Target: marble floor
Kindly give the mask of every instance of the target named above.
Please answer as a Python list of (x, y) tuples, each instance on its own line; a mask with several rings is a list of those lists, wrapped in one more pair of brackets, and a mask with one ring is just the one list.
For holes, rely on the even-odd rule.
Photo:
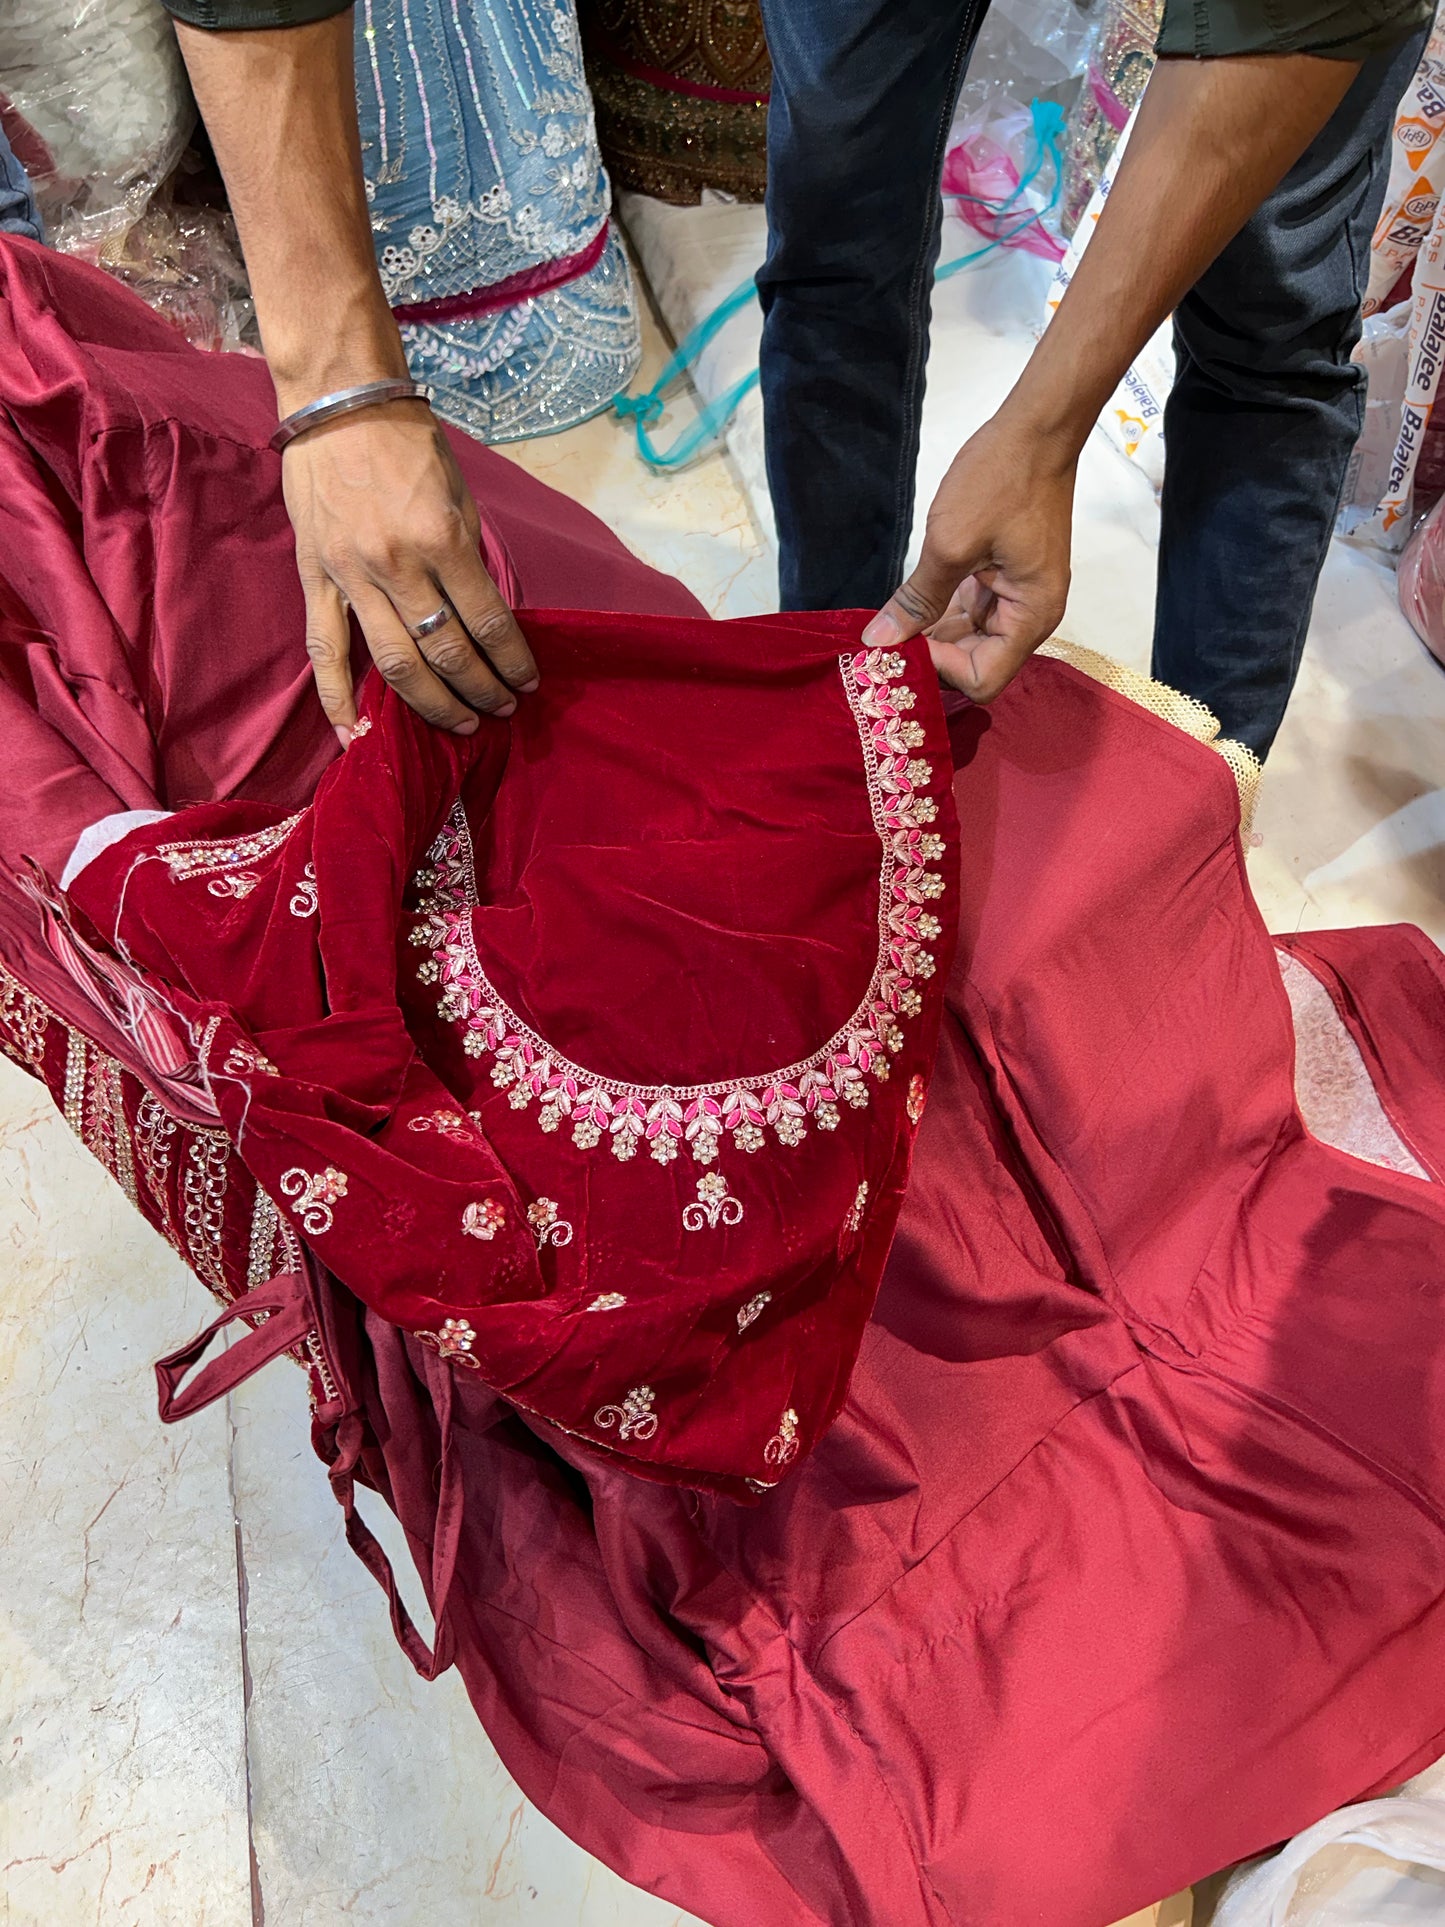
[[(689, 1918), (631, 1888), (571, 1844), (519, 1795), (478, 1728), (455, 1674), (424, 1688), (394, 1645), (375, 1588), (340, 1540), (337, 1512), (309, 1449), (301, 1376), (278, 1367), (198, 1418), (171, 1430), (156, 1422), (151, 1361), (209, 1316), (209, 1298), (74, 1141), (37, 1086), (0, 1060), (0, 1923), (14, 1927), (683, 1927)], [(1387, 569), (1337, 546), (1326, 573), (1299, 695), (1266, 779), (1251, 866), (1265, 914), (1274, 926), (1413, 919), (1444, 940), (1445, 680), (1396, 613)], [(719, 616), (764, 610), (775, 598), (775, 569), (742, 442), (676, 476), (644, 473), (621, 426), (603, 417), (567, 435), (508, 451), (523, 465), (597, 509), (648, 560), (681, 574)], [(1077, 590), (1067, 632), (1140, 665), (1146, 656), (1154, 504), (1146, 483), (1106, 447), (1091, 448), (1081, 491)], [(1007, 261), (960, 291), (947, 340), (972, 343), (964, 380), (939, 381), (932, 401), (925, 464), (984, 412), (987, 389), (1027, 352), (1026, 293)], [(1127, 1927), (1189, 1927), (1191, 1901), (1180, 1895), (1134, 1918)], [(648, 370), (661, 364), (666, 343), (649, 324)]]

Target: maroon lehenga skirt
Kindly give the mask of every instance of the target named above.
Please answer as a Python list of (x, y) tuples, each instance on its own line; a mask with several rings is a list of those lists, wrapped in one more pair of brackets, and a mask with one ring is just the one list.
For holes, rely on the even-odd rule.
[[(722, 1927), (1098, 1927), (1413, 1771), (1445, 1748), (1445, 1537), (1445, 1193), (1445, 975), (1434, 947), (1405, 927), (1269, 940), (1242, 877), (1236, 786), (1223, 758), (1061, 662), (1035, 661), (994, 709), (951, 714), (958, 948), (902, 1216), (842, 1413), (816, 1447), (754, 1503), (634, 1477), (361, 1304), (296, 1232), (294, 1212), (256, 1183), (195, 1063), (152, 1034), (120, 961), (76, 924), (54, 884), (82, 830), (111, 814), (235, 800), (300, 812), (339, 751), (311, 695), (264, 368), (194, 353), (103, 278), (21, 243), (0, 242), (0, 634), (8, 781), (0, 808), (0, 1043), (48, 1086), (77, 1132), (222, 1301), (245, 1300), (247, 1335), (183, 1387), (190, 1347), (162, 1369), (163, 1405), (176, 1417), (283, 1350), (311, 1371), (315, 1444), (420, 1669), (455, 1662), (508, 1769), (545, 1813), (628, 1878)], [(516, 604), (695, 618), (687, 592), (634, 561), (595, 520), (493, 455), (459, 442), (494, 572)], [(431, 1645), (403, 1614), (379, 1551), (349, 1507), (359, 1477), (396, 1508), (438, 1616)]]

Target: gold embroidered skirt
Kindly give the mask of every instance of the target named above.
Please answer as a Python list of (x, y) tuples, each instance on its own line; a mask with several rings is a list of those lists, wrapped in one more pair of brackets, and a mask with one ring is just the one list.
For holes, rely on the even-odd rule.
[(706, 187), (745, 201), (761, 201), (766, 185), (766, 120), (771, 71), (757, 0), (581, 0), (579, 11), (600, 146), (613, 183), (677, 204), (697, 203)]

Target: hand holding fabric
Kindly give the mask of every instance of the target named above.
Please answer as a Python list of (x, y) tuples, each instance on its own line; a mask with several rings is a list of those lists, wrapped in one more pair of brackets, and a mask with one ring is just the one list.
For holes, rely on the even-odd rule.
[[(514, 692), (537, 687), (537, 668), (515, 620), (479, 558), (479, 515), (439, 424), (421, 401), (404, 401), (371, 408), (299, 437), (284, 453), (283, 490), (296, 535), (298, 565), (307, 607), (307, 645), (323, 707), (345, 743), (357, 716), (349, 664), (348, 606), (355, 611), (378, 671), (406, 702), (432, 723), (466, 736), (478, 727), (477, 711), (506, 717), (517, 707)], [(409, 632), (446, 603), (454, 619), (418, 642)]]
[(863, 633), (866, 643), (882, 647), (926, 630), (935, 667), (943, 683), (984, 704), (998, 695), (1062, 617), (1069, 587), (1071, 518), (1076, 456), (1056, 453), (1051, 443), (1013, 423), (1006, 407), (966, 443), (947, 472), (929, 511), (924, 546), (917, 566)]
[[(478, 556), (479, 517), (440, 425), (421, 401), (375, 405), (303, 433), (283, 453), (283, 484), (306, 602), (307, 645), (324, 709), (344, 744), (357, 717), (349, 668), (348, 606), (354, 609), (380, 674), (425, 719), (463, 735), (476, 732), (479, 711), (506, 716), (536, 681), (536, 667), (515, 622)], [(244, 253), (279, 414), (283, 417), (331, 392), (409, 373), (403, 345), (379, 277), (361, 163), (350, 16), (348, 11), (301, 25), (227, 33), (178, 28), (179, 42), (227, 189)], [(410, 632), (446, 602), (456, 618), (418, 644)]]
[(1145, 341), (1327, 122), (1358, 72), (1358, 60), (1288, 52), (1206, 59), (1162, 58), (1149, 81), (1104, 211), (1060, 305), (1003, 408), (962, 449), (933, 503), (920, 565), (864, 632), (875, 647), (928, 629), (943, 680), (984, 703), (998, 695), (1063, 614), (1067, 590), (1070, 514), (1078, 455), (1108, 397)]

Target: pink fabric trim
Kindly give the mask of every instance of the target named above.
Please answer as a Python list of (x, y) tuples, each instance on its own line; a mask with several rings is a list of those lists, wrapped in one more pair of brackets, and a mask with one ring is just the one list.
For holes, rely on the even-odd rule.
[(434, 323), (474, 319), (502, 309), (580, 278), (598, 264), (607, 245), (608, 229), (605, 221), (591, 242), (578, 253), (522, 271), (488, 287), (422, 302), (396, 305), (391, 312), (400, 323)]

